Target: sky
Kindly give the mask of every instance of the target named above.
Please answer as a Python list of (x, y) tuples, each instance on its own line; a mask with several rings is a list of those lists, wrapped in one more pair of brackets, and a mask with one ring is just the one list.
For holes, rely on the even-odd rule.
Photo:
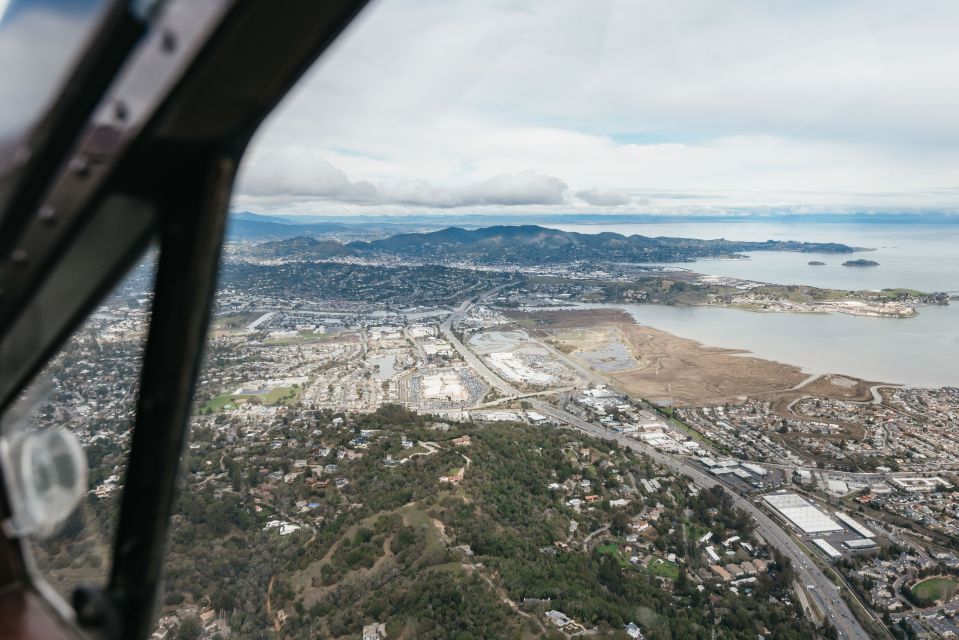
[(0, 149), (18, 139), (35, 120), (54, 96), (90, 30), (103, 10), (104, 0), (0, 0), (0, 86)]
[(233, 209), (278, 214), (421, 214), (678, 213), (934, 211), (959, 212), (959, 37), (959, 3), (917, 0), (898, 2), (841, 0), (794, 2), (635, 0), (382, 0), (374, 2), (310, 71), (255, 137), (239, 178)]

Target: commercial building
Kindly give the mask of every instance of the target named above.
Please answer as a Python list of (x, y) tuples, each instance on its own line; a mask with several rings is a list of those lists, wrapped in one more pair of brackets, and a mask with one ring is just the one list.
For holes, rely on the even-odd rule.
[(851, 529), (860, 535), (865, 538), (872, 538), (876, 535), (870, 530), (851, 517), (844, 513), (838, 511), (833, 515)]
[(766, 502), (797, 528), (805, 533), (810, 534), (836, 531), (840, 531), (843, 527), (802, 497), (793, 493), (777, 493), (764, 496)]
[(932, 492), (940, 489), (951, 488), (951, 484), (945, 480), (939, 477), (900, 477), (891, 478), (891, 483), (904, 492)]
[(819, 538), (812, 541), (819, 548), (831, 559), (838, 559), (842, 554), (824, 539)]
[(850, 550), (862, 550), (875, 548), (877, 544), (874, 540), (866, 538), (858, 539), (847, 540), (842, 543)]

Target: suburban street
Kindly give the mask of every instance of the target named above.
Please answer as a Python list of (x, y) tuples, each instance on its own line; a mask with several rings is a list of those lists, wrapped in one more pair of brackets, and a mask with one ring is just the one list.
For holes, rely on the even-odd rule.
[[(839, 638), (846, 640), (869, 640), (870, 637), (856, 619), (836, 587), (802, 551), (792, 537), (746, 497), (724, 486), (732, 497), (735, 505), (750, 514), (757, 522), (757, 532), (771, 545), (781, 550), (791, 561), (796, 575), (808, 592), (808, 596), (836, 629)], [(631, 438), (611, 432), (537, 398), (530, 397), (526, 400), (538, 411), (558, 422), (592, 436), (615, 441), (623, 446), (648, 455), (658, 463), (691, 478), (694, 483), (702, 488), (710, 488), (721, 483), (683, 460), (660, 452)], [(468, 365), (481, 375), (492, 388), (507, 396), (525, 395), (492, 371), (482, 360), (457, 338), (452, 329), (453, 325), (468, 312), (470, 308), (504, 287), (499, 287), (480, 296), (476, 302), (466, 301), (453, 311), (440, 326), (442, 332)], [(588, 378), (595, 381), (599, 377), (589, 371)]]

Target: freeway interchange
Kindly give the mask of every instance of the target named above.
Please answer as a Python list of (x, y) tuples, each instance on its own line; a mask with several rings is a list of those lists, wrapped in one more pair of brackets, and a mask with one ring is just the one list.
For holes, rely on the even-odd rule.
[[(621, 445), (646, 454), (658, 463), (687, 476), (698, 486), (707, 489), (721, 483), (730, 494), (736, 506), (750, 514), (757, 523), (757, 532), (789, 558), (798, 578), (805, 587), (807, 596), (835, 628), (841, 640), (869, 640), (869, 635), (854, 616), (840, 594), (839, 589), (803, 552), (793, 538), (745, 496), (693, 466), (684, 459), (663, 453), (633, 439), (607, 430), (535, 397), (527, 397), (526, 401), (539, 412), (562, 424), (592, 436), (615, 441)], [(509, 285), (504, 285), (460, 304), (441, 324), (440, 330), (468, 365), (482, 377), (492, 388), (508, 397), (519, 397), (525, 394), (491, 370), (480, 358), (455, 335), (453, 327), (475, 305)], [(583, 369), (576, 363), (572, 363), (562, 353), (549, 349), (579, 371)], [(600, 384), (608, 383), (591, 372), (587, 372), (588, 378)]]

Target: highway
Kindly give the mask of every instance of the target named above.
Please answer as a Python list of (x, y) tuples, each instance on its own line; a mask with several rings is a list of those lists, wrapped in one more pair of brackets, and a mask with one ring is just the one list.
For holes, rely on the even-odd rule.
[[(790, 535), (746, 497), (725, 486), (735, 505), (750, 514), (757, 523), (757, 531), (772, 547), (777, 548), (791, 560), (797, 578), (806, 587), (809, 597), (836, 629), (839, 638), (843, 640), (867, 640), (871, 638), (856, 619), (835, 586), (802, 551)], [(658, 463), (688, 477), (700, 488), (709, 488), (722, 483), (686, 461), (660, 452), (631, 438), (610, 431), (536, 398), (528, 398), (527, 402), (537, 410), (558, 422), (592, 436), (617, 442), (621, 445), (646, 454)], [(460, 341), (452, 331), (453, 325), (464, 316), (475, 303), (468, 300), (455, 309), (440, 326), (441, 331), (469, 366), (486, 380), (491, 387), (508, 396), (525, 395), (494, 372), (474, 353)], [(504, 287), (499, 287), (476, 298), (479, 303)], [(595, 380), (596, 376), (590, 372), (589, 378)]]

